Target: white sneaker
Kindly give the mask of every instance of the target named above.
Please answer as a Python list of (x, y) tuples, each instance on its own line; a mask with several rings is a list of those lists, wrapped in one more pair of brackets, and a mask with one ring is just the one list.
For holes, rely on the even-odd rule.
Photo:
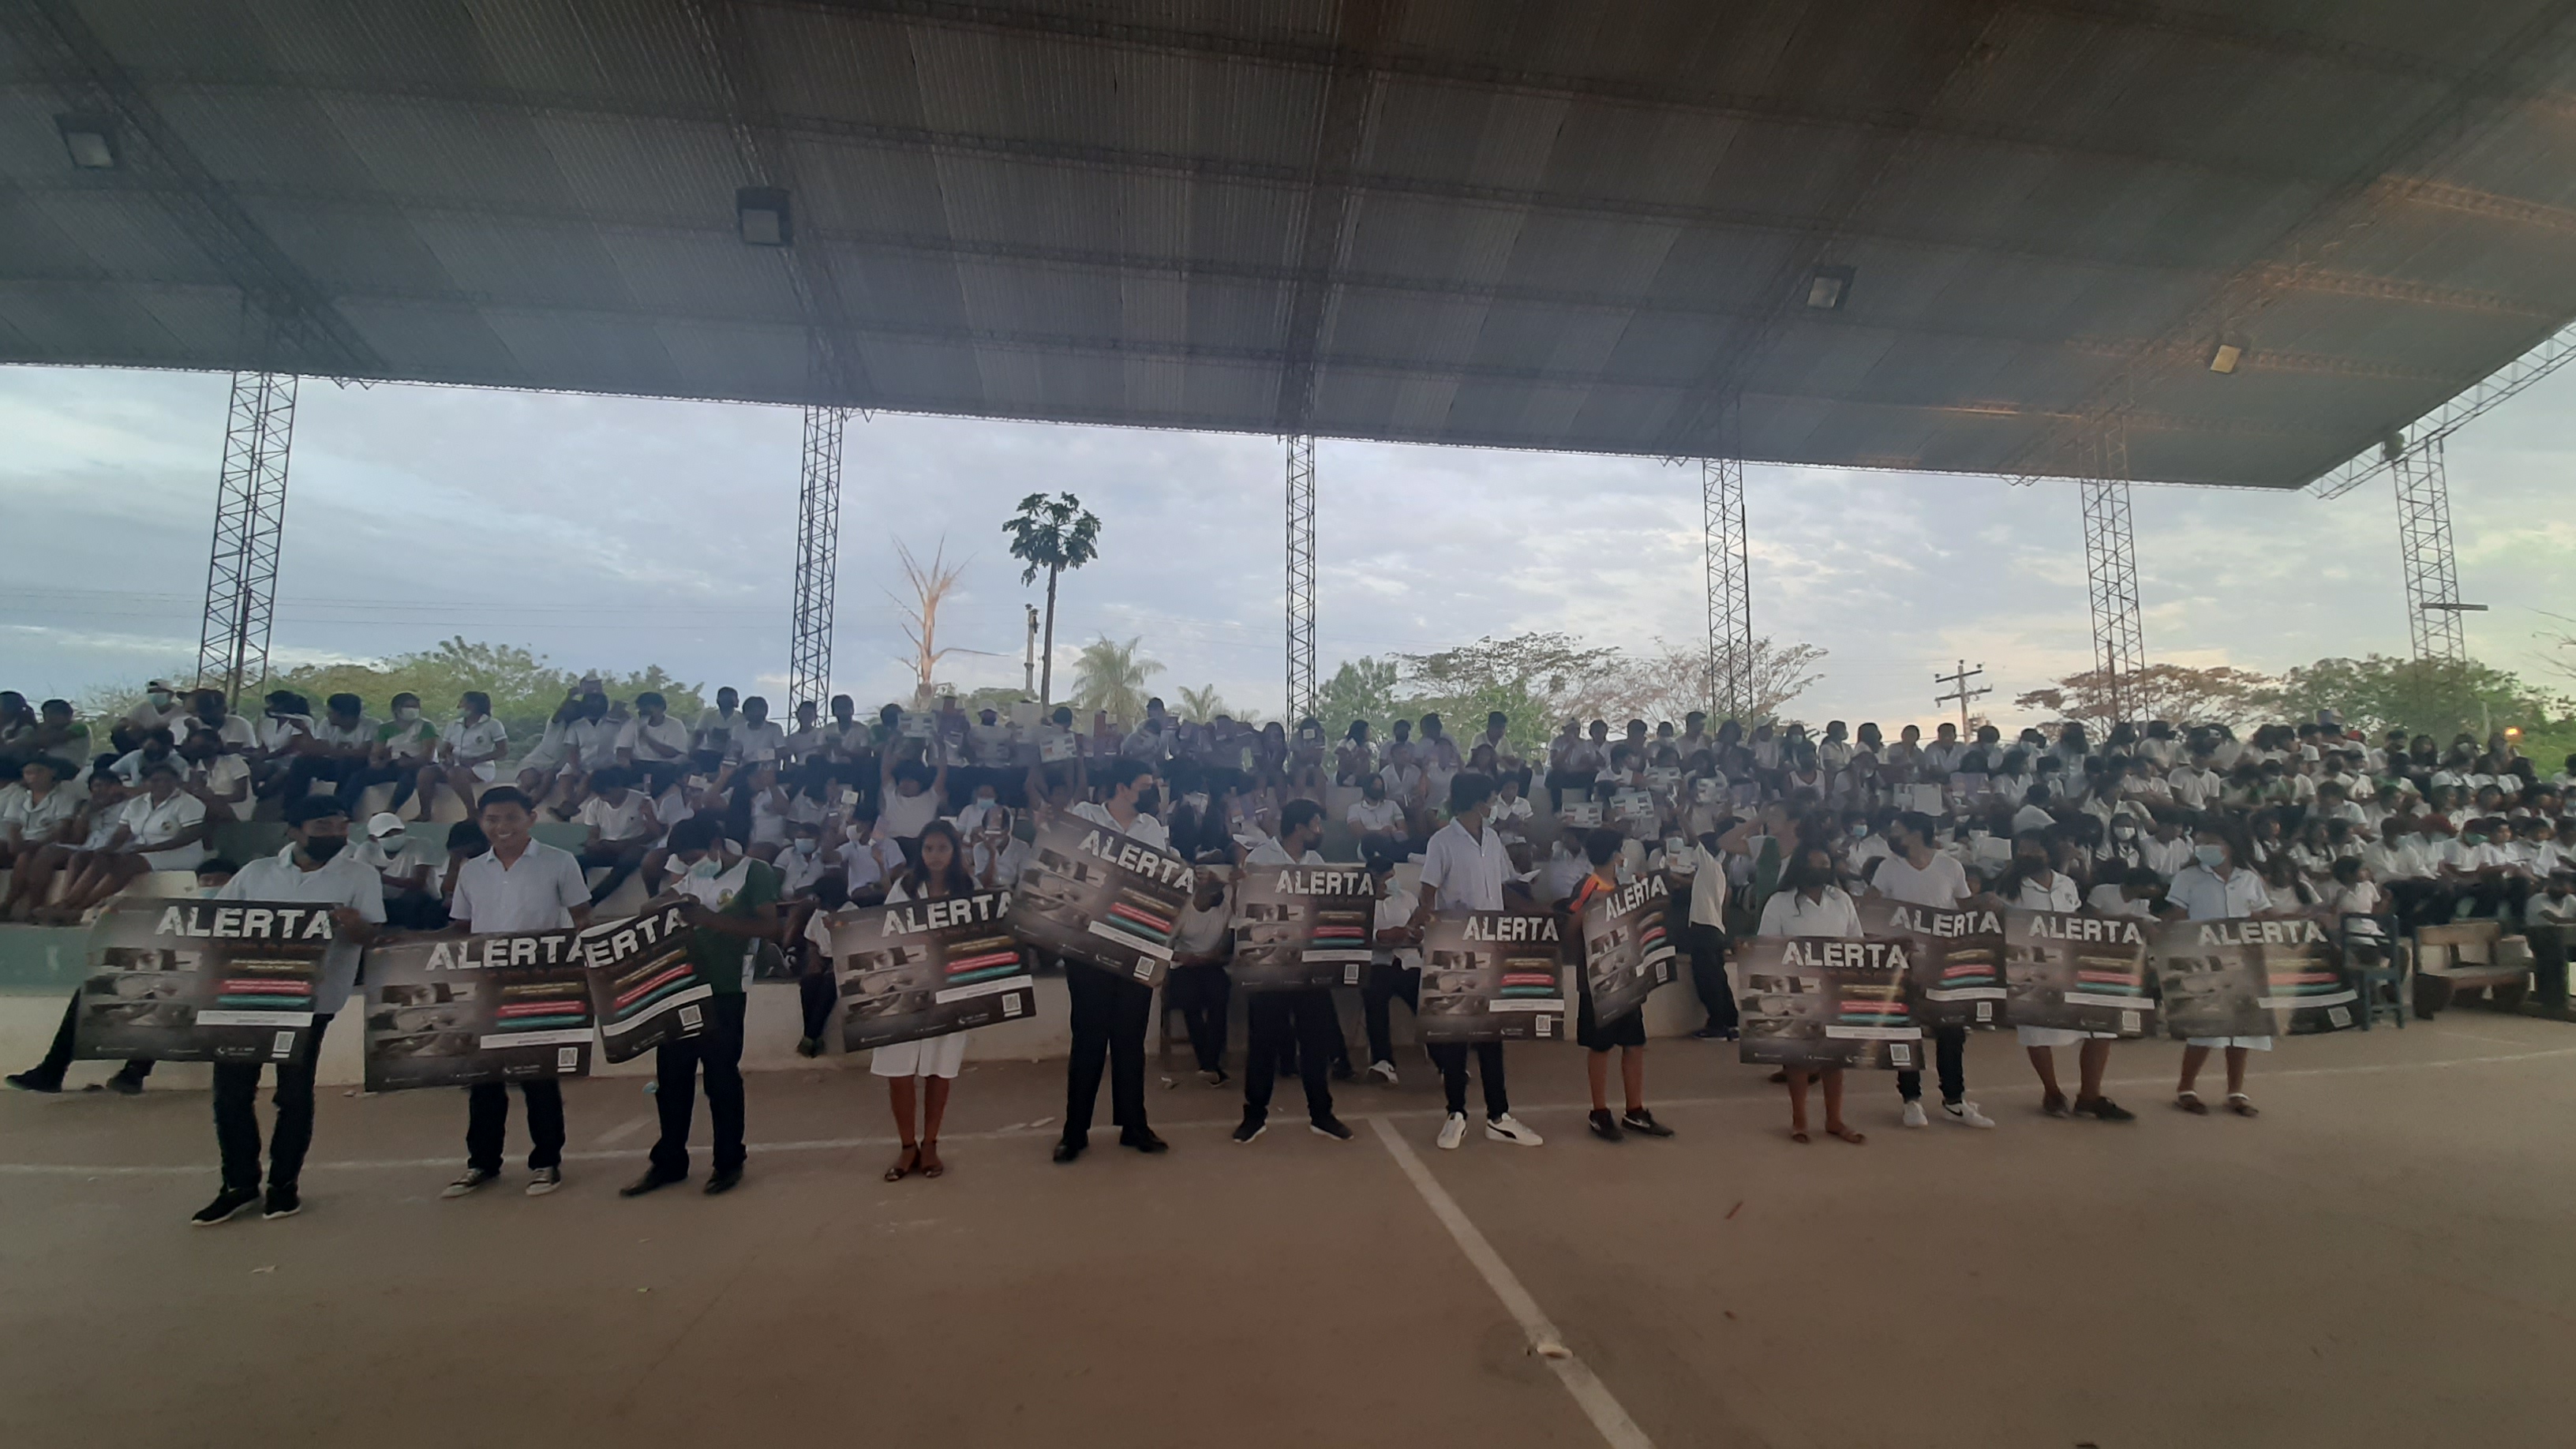
[(1443, 1150), (1454, 1150), (1461, 1145), (1467, 1128), (1467, 1119), (1464, 1113), (1452, 1113), (1447, 1115), (1436, 1139), (1436, 1145)]
[(1908, 1100), (1903, 1104), (1902, 1115), (1902, 1125), (1907, 1128), (1922, 1128), (1928, 1125), (1928, 1118), (1920, 1100)]
[(1960, 1125), (1972, 1128), (1991, 1129), (1997, 1125), (1994, 1121), (1982, 1113), (1974, 1102), (1962, 1102), (1957, 1104), (1944, 1103), (1943, 1109), (1946, 1116)]
[(1398, 1085), (1397, 1070), (1390, 1061), (1380, 1060), (1372, 1063), (1368, 1069), (1370, 1074), (1390, 1086)]
[(1542, 1145), (1543, 1138), (1507, 1114), (1502, 1117), (1488, 1120), (1485, 1133), (1490, 1138), (1530, 1147)]

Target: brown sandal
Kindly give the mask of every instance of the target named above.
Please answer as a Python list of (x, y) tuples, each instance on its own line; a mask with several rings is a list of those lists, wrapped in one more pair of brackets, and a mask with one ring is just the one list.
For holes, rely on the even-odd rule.
[(1808, 1132), (1800, 1129), (1793, 1129), (1789, 1138), (1795, 1143), (1803, 1145), (1812, 1141)]
[(884, 1180), (891, 1183), (902, 1180), (913, 1172), (920, 1162), (920, 1150), (917, 1146), (905, 1145), (894, 1164), (885, 1171)]
[(937, 1144), (935, 1139), (927, 1139), (919, 1146), (920, 1174), (928, 1179), (936, 1179), (944, 1173), (944, 1166), (937, 1155)]
[(2230, 1093), (2227, 1098), (2227, 1105), (2230, 1111), (2240, 1116), (2250, 1118), (2259, 1116), (2259, 1110), (2253, 1106), (2249, 1097), (2242, 1093)]
[(1853, 1145), (1863, 1145), (1867, 1140), (1864, 1133), (1844, 1127), (1834, 1127), (1830, 1126), (1826, 1129), (1828, 1134)]
[(2207, 1115), (2209, 1110), (2204, 1102), (2192, 1091), (2179, 1091), (2175, 1103), (2178, 1108), (2194, 1115)]

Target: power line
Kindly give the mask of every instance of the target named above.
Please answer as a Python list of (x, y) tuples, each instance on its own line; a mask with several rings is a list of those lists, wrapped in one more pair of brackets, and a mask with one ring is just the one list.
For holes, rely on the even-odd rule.
[(1963, 738), (1969, 733), (1969, 706), (1972, 701), (1992, 693), (1991, 687), (1981, 686), (1971, 688), (1969, 681), (1985, 673), (1982, 664), (1971, 670), (1962, 660), (1957, 663), (1957, 672), (1947, 675), (1935, 674), (1935, 683), (1954, 685), (1953, 691), (1935, 697), (1933, 701), (1936, 706), (1954, 701), (1958, 703), (1960, 716), (1960, 732)]

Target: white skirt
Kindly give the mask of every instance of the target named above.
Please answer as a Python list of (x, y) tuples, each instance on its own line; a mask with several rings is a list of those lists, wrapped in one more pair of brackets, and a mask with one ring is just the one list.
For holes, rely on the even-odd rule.
[(2273, 1038), (2268, 1035), (2255, 1036), (2209, 1037), (2186, 1038), (2186, 1046), (2201, 1048), (2241, 1048), (2250, 1050), (2269, 1051), (2273, 1049)]
[(952, 1079), (960, 1075), (967, 1032), (957, 1032), (937, 1037), (879, 1047), (871, 1051), (871, 1074), (893, 1078), (933, 1076)]
[(2015, 1026), (2018, 1043), (2025, 1048), (2053, 1048), (2062, 1046), (2079, 1045), (2088, 1038), (2117, 1040), (2117, 1033), (2089, 1033), (2073, 1029)]

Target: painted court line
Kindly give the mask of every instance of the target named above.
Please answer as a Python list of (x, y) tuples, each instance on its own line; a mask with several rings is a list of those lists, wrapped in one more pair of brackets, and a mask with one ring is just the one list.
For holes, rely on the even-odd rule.
[(648, 1126), (654, 1125), (656, 1118), (650, 1114), (636, 1117), (609, 1129), (598, 1137), (598, 1145), (603, 1148), (613, 1146), (626, 1140)]
[(1375, 1134), (1450, 1236), (1524, 1332), (1531, 1351), (1546, 1363), (1612, 1449), (1652, 1449), (1652, 1442), (1598, 1377), (1568, 1347), (1531, 1295), (1452, 1196), (1438, 1183), (1415, 1151), (1382, 1115), (1368, 1118)]

